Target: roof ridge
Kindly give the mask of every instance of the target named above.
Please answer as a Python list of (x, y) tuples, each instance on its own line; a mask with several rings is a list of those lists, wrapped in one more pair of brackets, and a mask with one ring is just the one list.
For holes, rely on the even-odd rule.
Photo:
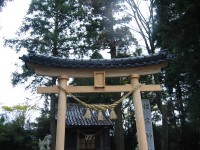
[(158, 64), (169, 61), (169, 60), (173, 58), (171, 54), (170, 54), (166, 51), (161, 51), (158, 53), (147, 55), (132, 57), (123, 58), (105, 59), (76, 59), (62, 58), (53, 56), (41, 55), (33, 51), (29, 51), (29, 55), (23, 55), (23, 56), (19, 58), (26, 62), (27, 63), (35, 64), (39, 65), (48, 66), (59, 68), (73, 69), (78, 68), (76, 69), (85, 68), (111, 68), (129, 68), (145, 66), (150, 65)]

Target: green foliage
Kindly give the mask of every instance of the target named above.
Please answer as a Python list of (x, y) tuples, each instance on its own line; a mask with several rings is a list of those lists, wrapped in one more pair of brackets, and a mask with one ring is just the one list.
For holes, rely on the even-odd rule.
[(78, 14), (80, 14), (81, 8), (76, 1), (69, 0), (67, 1), (64, 0), (60, 1), (37, 0), (33, 0), (29, 8), (28, 12), (20, 29), (18, 33), (18, 37), (15, 39), (6, 41), (7, 46), (15, 46), (16, 51), (20, 51), (23, 48), (30, 50), (36, 51), (41, 54), (45, 54), (62, 57), (69, 57), (70, 52), (68, 51), (73, 50), (73, 46), (72, 41), (74, 39), (75, 29), (72, 27), (78, 22), (76, 22), (79, 18)]
[[(176, 135), (179, 140), (177, 143), (173, 143), (174, 149), (189, 149), (194, 146), (192, 141), (188, 142), (188, 137), (193, 138), (193, 136), (188, 133), (198, 134), (199, 131), (192, 130), (190, 125), (195, 124), (197, 128), (200, 125), (198, 119), (200, 116), (200, 114), (198, 110), (200, 102), (199, 96), (200, 84), (199, 86), (200, 74), (199, 66), (200, 56), (199, 50), (200, 46), (199, 44), (200, 34), (200, 18), (199, 12), (200, 6), (200, 2), (197, 0), (189, 1), (191, 0), (178, 0), (174, 1), (168, 0), (156, 0), (157, 13), (157, 17), (156, 28), (155, 32), (157, 36), (157, 46), (158, 46), (164, 49), (168, 49), (175, 57), (170, 66), (166, 71), (165, 80), (164, 80), (170, 101), (170, 105), (169, 109), (173, 110), (170, 112), (178, 112), (170, 115), (170, 120), (173, 122), (169, 122), (175, 126), (175, 127), (179, 126), (178, 129), (174, 129), (177, 133)], [(195, 141), (199, 140), (198, 136)], [(195, 149), (200, 146), (196, 145)]]
[(191, 1), (187, 0), (181, 1), (182, 0), (177, 0), (175, 3), (171, 3), (171, 1), (158, 1), (158, 9), (157, 7), (158, 15), (158, 29), (159, 35), (158, 44), (164, 48), (168, 48), (174, 54), (177, 59), (175, 60), (177, 64), (177, 68), (180, 73), (183, 73), (188, 72), (189, 76), (194, 75), (196, 75), (197, 80), (199, 77), (199, 71), (200, 71), (198, 66), (199, 60), (200, 55), (198, 51), (199, 47), (199, 38), (200, 36), (198, 30), (199, 32), (199, 14), (198, 12), (200, 5), (199, 1)]
[(186, 93), (189, 97), (185, 99), (196, 99), (197, 102), (200, 99), (196, 97), (197, 92), (195, 92), (199, 90), (199, 85), (198, 81), (200, 80), (200, 71), (198, 66), (200, 58), (199, 47), (200, 49), (199, 40), (200, 36), (199, 32), (200, 26), (199, 20), (200, 16), (198, 12), (200, 5), (199, 1), (190, 1), (186, 0), (182, 1), (178, 0), (173, 3), (170, 1), (157, 1), (158, 23), (158, 29), (157, 33), (158, 37), (158, 45), (164, 48), (168, 49), (174, 54), (175, 58), (167, 72), (166, 78), (167, 76), (166, 84), (169, 89), (173, 94), (172, 88), (176, 86), (178, 82), (181, 85), (181, 91)]
[(35, 122), (30, 122), (29, 113), (27, 113), (33, 110), (34, 109), (35, 111), (36, 107), (35, 106), (25, 105), (16, 105), (11, 107), (7, 106), (3, 106), (2, 109), (4, 113), (0, 115), (0, 148), (3, 150), (14, 150), (12, 149), (21, 150), (30, 150), (34, 148), (34, 147), (38, 147), (38, 141), (39, 139), (43, 139), (46, 135), (50, 133), (50, 122), (49, 115), (42, 114), (40, 117), (36, 118)]
[(124, 107), (122, 108), (126, 110), (126, 113), (124, 110), (123, 117), (123, 122), (124, 130), (125, 146), (125, 150), (128, 150), (135, 149), (136, 145), (137, 146), (136, 127), (135, 116), (133, 114), (134, 111), (132, 105), (133, 105), (132, 100), (132, 99), (125, 101), (123, 104)]
[(0, 125), (0, 146), (2, 150), (10, 150), (14, 149), (19, 150), (31, 150), (32, 148), (32, 138), (31, 140), (32, 134), (30, 130), (25, 130), (19, 126), (17, 122), (11, 122), (9, 123), (5, 123)]
[(101, 1), (96, 0), (92, 1), (87, 1), (86, 5), (91, 11), (91, 16), (89, 13), (89, 17), (88, 22), (85, 27), (86, 31), (85, 35), (84, 36), (85, 40), (84, 41), (84, 45), (87, 46), (87, 49), (98, 50), (103, 49), (101, 50), (109, 49), (111, 54), (115, 55), (121, 53), (121, 54), (126, 53), (130, 54), (129, 47), (135, 45), (137, 45), (137, 42), (135, 38), (134, 38), (126, 24), (126, 23), (130, 22), (130, 17), (124, 15), (121, 17), (114, 17), (114, 14), (121, 13), (124, 9), (123, 4), (121, 1), (111, 0), (103, 0)]
[[(31, 124), (27, 121), (25, 125), (26, 116), (22, 113), (21, 112), (27, 111), (29, 109), (28, 106), (25, 106), (17, 105), (12, 107), (4, 106), (1, 108), (6, 112), (6, 116), (5, 114), (1, 114), (0, 123), (0, 146), (2, 150), (10, 150), (14, 149), (19, 150), (30, 150), (32, 149), (32, 145), (33, 139), (32, 140), (33, 135), (33, 131), (31, 128)], [(11, 115), (16, 116), (11, 120), (9, 115)], [(8, 112), (13, 114), (8, 114), (7, 114)]]
[(2, 110), (4, 113), (4, 117), (8, 118), (7, 119), (7, 122), (14, 122), (18, 124), (18, 126), (21, 126), (21, 128), (26, 128), (30, 118), (29, 119), (31, 111), (35, 111), (37, 109), (35, 105), (33, 106), (27, 104), (29, 103), (24, 103), (26, 104), (20, 104), (12, 106), (2, 106)]
[(27, 111), (27, 110), (29, 106), (16, 105), (11, 107), (7, 106), (2, 106), (2, 108), (4, 111), (8, 111), (11, 112), (16, 110), (21, 111)]
[(36, 139), (42, 139), (48, 134), (50, 134), (50, 119), (48, 115), (46, 115), (42, 114), (40, 117), (36, 118), (36, 122), (34, 123), (33, 124), (34, 130), (34, 134)]

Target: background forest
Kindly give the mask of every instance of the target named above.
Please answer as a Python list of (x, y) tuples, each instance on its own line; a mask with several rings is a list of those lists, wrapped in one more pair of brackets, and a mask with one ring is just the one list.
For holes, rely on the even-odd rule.
[[(146, 76), (141, 78), (139, 82), (146, 83), (161, 83), (163, 87), (163, 92), (156, 92), (142, 93), (142, 98), (149, 99), (151, 103), (155, 148), (157, 150), (191, 150), (200, 149), (200, 99), (198, 95), (200, 91), (200, 67), (198, 67), (200, 62), (200, 1), (198, 0), (32, 0), (31, 4), (20, 28), (16, 34), (16, 38), (12, 39), (5, 39), (5, 46), (11, 47), (16, 53), (23, 50), (30, 51), (34, 51), (39, 54), (64, 58), (72, 58), (79, 59), (84, 58), (103, 59), (105, 54), (110, 56), (110, 58), (132, 57), (157, 53), (161, 50), (165, 50), (173, 55), (173, 60), (171, 60), (169, 67), (159, 74)], [(1, 108), (3, 112), (0, 116), (0, 150), (22, 150), (37, 149), (38, 139), (43, 139), (46, 134), (52, 134), (52, 150), (55, 145), (55, 129), (56, 127), (55, 118), (57, 103), (57, 96), (53, 94), (45, 94), (40, 98), (44, 101), (44, 105), (40, 110), (26, 102), (23, 104), (10, 107), (4, 106)], [(133, 150), (137, 146), (136, 133), (136, 125), (133, 113), (132, 100), (127, 99), (127, 101), (118, 106), (116, 110), (118, 117), (115, 123), (114, 138), (115, 150)], [(37, 76), (23, 65), (20, 72), (16, 70), (13, 74), (11, 79), (14, 86), (21, 84), (25, 84), (27, 89), (31, 89), (34, 94), (35, 87), (43, 85), (48, 86), (55, 85), (57, 81), (55, 78)], [(103, 95), (100, 100), (98, 95), (82, 95), (90, 102), (108, 102), (112, 99), (119, 99), (121, 93), (113, 95)], [(77, 85), (86, 84), (90, 84), (90, 78), (82, 81), (75, 78), (71, 84)], [(29, 119), (32, 111), (40, 111), (40, 116), (33, 122)], [(111, 84), (121, 84), (129, 80), (122, 78), (107, 81)], [(0, 12), (9, 0), (0, 0)]]

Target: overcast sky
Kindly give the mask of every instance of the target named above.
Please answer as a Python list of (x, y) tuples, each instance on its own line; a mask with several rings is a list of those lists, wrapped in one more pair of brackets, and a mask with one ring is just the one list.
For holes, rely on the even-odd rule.
[(26, 11), (28, 8), (30, 1), (31, 0), (14, 0), (13, 2), (9, 2), (6, 7), (3, 8), (2, 12), (0, 12), (0, 70), (1, 68), (0, 75), (0, 106), (5, 105), (10, 106), (18, 104), (22, 102), (28, 97), (31, 96), (29, 92), (25, 90), (23, 86), (13, 87), (11, 83), (11, 73), (16, 70), (16, 68), (15, 64), (17, 63), (21, 63), (20, 59), (19, 61), (19, 56), (23, 55), (21, 54), (16, 54), (15, 50), (13, 50), (9, 48), (5, 48), (3, 45), (3, 38), (10, 38), (14, 37), (15, 33), (20, 26), (23, 18), (26, 13)]

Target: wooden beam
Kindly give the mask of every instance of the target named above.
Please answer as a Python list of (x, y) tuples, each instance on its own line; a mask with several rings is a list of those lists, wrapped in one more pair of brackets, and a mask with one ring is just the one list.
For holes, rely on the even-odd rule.
[[(66, 90), (71, 93), (92, 93), (113, 92), (128, 92), (132, 90), (132, 86), (129, 84), (125, 84), (127, 85), (108, 85), (103, 88), (96, 88), (93, 86), (66, 86)], [(39, 87), (37, 88), (37, 92), (38, 94), (51, 93), (58, 93), (59, 91), (58, 87), (57, 86), (54, 86), (50, 87)], [(160, 91), (162, 90), (160, 85), (148, 85), (142, 84), (140, 88), (141, 93), (142, 92), (155, 91)]]
[[(141, 97), (140, 89), (137, 89), (136, 91), (132, 93), (133, 99), (133, 101), (135, 113), (136, 122), (137, 136), (139, 148), (139, 150), (148, 150), (148, 146), (146, 134), (145, 124), (144, 119), (143, 108), (142, 104)], [(135, 74), (131, 75), (131, 82), (132, 88), (135, 88), (139, 83), (139, 76), (138, 74)]]
[[(65, 129), (66, 125), (65, 127), (66, 121), (66, 110), (67, 106), (66, 108), (67, 103), (66, 98), (66, 93), (64, 91), (60, 90), (59, 93), (58, 107), (57, 116), (57, 122), (56, 139), (56, 146), (55, 150), (64, 150), (65, 148)], [(67, 84), (68, 78), (67, 76), (60, 76), (59, 79), (59, 85), (64, 88)]]
[(39, 75), (48, 76), (52, 76), (57, 77), (62, 74), (67, 76), (70, 78), (80, 78), (93, 77), (95, 71), (105, 71), (106, 78), (107, 77), (126, 77), (131, 75), (129, 74), (133, 74), (135, 73), (140, 75), (140, 76), (144, 75), (155, 74), (160, 72), (162, 68), (166, 67), (168, 64), (168, 62), (163, 62), (165, 63), (150, 65), (140, 67), (128, 68), (115, 68), (103, 69), (93, 68), (87, 69), (89, 68), (83, 69), (73, 69), (61, 68), (57, 68), (46, 66), (37, 65), (33, 64), (28, 64), (29, 67), (35, 70), (35, 73)]

